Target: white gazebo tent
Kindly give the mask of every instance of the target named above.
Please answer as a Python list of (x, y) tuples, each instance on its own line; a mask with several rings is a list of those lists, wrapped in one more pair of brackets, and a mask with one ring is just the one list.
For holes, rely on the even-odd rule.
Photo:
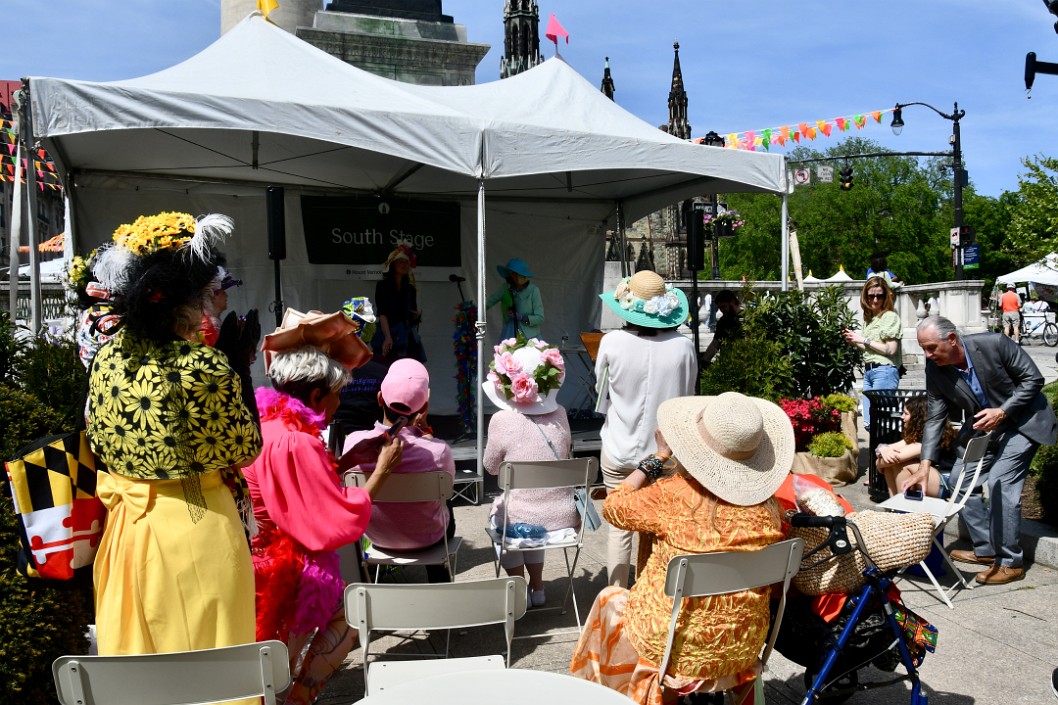
[[(254, 13), (197, 55), (169, 69), (137, 79), (104, 83), (45, 78), (28, 79), (31, 113), (22, 128), (43, 141), (63, 175), (72, 205), (70, 231), (82, 250), (102, 242), (117, 225), (142, 213), (176, 209), (233, 214), (242, 234), (228, 246), (229, 262), (248, 280), (242, 295), (257, 306), (268, 299), (270, 267), (264, 244), (264, 188), (269, 185), (286, 186), (286, 228), (302, 234), (299, 194), (352, 193), (378, 198), (415, 197), (459, 202), (464, 218), (464, 273), (475, 278), (479, 310), (486, 297), (486, 245), (495, 248), (497, 261), (531, 250), (538, 259), (537, 274), (561, 288), (549, 314), (549, 336), (581, 331), (597, 313), (603, 246), (593, 237), (614, 221), (619, 227), (665, 205), (702, 193), (753, 191), (782, 194), (785, 215), (786, 170), (783, 156), (698, 146), (669, 136), (621, 109), (557, 58), (511, 79), (477, 86), (438, 88), (402, 84), (361, 71), (306, 44)], [(286, 302), (300, 308), (336, 307), (360, 281), (327, 274), (333, 266), (311, 264), (297, 239), (282, 270)], [(445, 379), (435, 378), (433, 409), (444, 413)], [(441, 351), (444, 334), (426, 346), (432, 356)], [(485, 324), (478, 325), (478, 355), (482, 362)], [(783, 231), (783, 282), (787, 281), (787, 237)], [(503, 236), (486, 239), (486, 224)], [(479, 459), (482, 408), (478, 394)], [(435, 289), (421, 296), (435, 306)]]

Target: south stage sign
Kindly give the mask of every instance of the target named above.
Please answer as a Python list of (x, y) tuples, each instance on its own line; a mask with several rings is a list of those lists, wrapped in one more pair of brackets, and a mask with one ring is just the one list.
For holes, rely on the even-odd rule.
[(459, 203), (397, 199), (302, 196), (302, 212), (306, 247), (310, 263), (328, 265), (350, 265), (350, 273), (376, 278), (381, 274), (381, 266), (391, 251), (401, 243), (409, 244), (416, 252), (418, 268), (442, 268), (447, 272), (461, 269), (460, 222), (460, 208)]

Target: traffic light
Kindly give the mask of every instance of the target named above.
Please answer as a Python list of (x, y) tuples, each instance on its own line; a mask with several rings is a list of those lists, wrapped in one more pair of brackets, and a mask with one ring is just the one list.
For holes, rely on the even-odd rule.
[(851, 166), (847, 166), (841, 170), (840, 175), (841, 181), (840, 188), (844, 191), (848, 191), (852, 189), (854, 184), (853, 179), (853, 171)]

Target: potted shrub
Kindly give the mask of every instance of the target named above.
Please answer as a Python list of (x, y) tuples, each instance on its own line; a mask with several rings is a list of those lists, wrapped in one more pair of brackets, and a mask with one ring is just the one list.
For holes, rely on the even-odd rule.
[(794, 429), (796, 449), (792, 472), (817, 475), (833, 485), (843, 485), (854, 480), (857, 475), (856, 460), (852, 453), (852, 445), (841, 431), (841, 415), (839, 411), (826, 405), (818, 398), (806, 399), (782, 399), (779, 403), (790, 419)]
[(859, 449), (857, 424), (858, 408), (856, 402), (852, 397), (842, 394), (835, 393), (821, 397), (820, 401), (825, 407), (836, 410), (841, 414), (841, 430), (851, 444), (851, 449), (854, 456), (858, 455)]

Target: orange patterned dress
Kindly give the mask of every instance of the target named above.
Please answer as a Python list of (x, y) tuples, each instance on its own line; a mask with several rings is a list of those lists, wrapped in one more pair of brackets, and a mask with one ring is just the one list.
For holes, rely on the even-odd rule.
[[(571, 673), (618, 690), (640, 703), (663, 703), (658, 681), (657, 666), (663, 658), (673, 600), (664, 595), (665, 572), (670, 559), (679, 554), (756, 550), (783, 539), (779, 508), (774, 498), (750, 507), (736, 506), (719, 499), (682, 472), (637, 490), (624, 483), (609, 495), (604, 505), (604, 518), (618, 528), (652, 534), (655, 538), (654, 549), (630, 591), (608, 587), (598, 597), (573, 655)], [(692, 690), (725, 690), (751, 683), (759, 673), (758, 656), (769, 630), (769, 587), (726, 595), (690, 599), (686, 602), (679, 619), (666, 680), (665, 701)]]

